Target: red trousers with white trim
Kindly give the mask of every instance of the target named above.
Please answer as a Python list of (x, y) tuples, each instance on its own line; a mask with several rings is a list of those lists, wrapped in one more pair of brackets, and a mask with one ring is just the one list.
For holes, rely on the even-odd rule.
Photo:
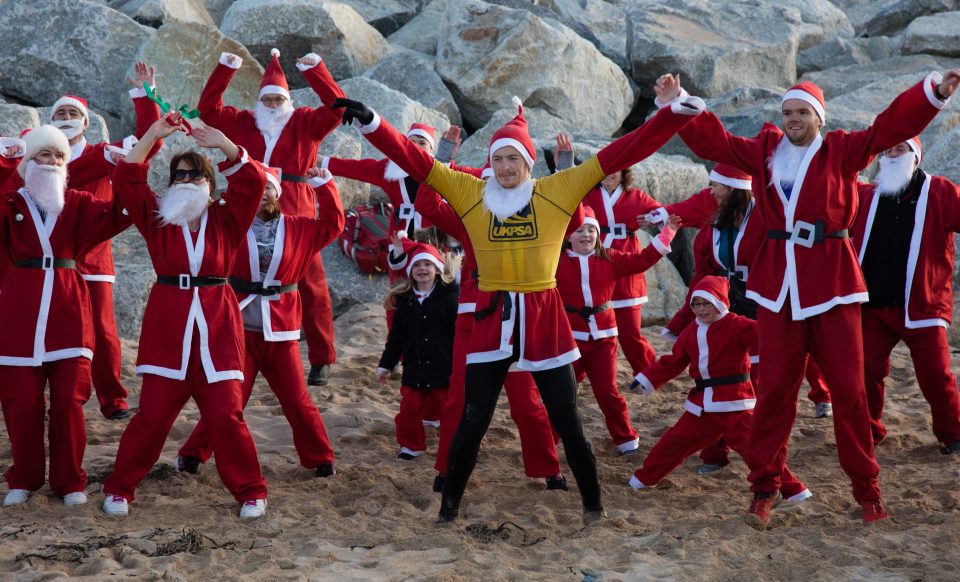
[(91, 367), (92, 380), (101, 413), (106, 417), (119, 410), (129, 409), (126, 400), (128, 393), (120, 381), (121, 361), (121, 351), (115, 318), (112, 283), (99, 281), (86, 281), (90, 297), (95, 337), (94, 356)]
[(241, 381), (227, 380), (211, 383), (207, 382), (200, 358), (198, 334), (195, 330), (185, 380), (175, 380), (152, 374), (144, 374), (138, 411), (131, 420), (120, 440), (114, 470), (103, 486), (104, 494), (121, 496), (131, 502), (134, 498), (135, 489), (160, 457), (165, 440), (184, 405), (192, 397), (197, 404), (217, 458), (216, 467), (222, 481), (237, 501), (242, 502), (267, 497), (267, 487), (262, 475), (253, 439), (243, 418), (243, 403)]
[[(699, 417), (686, 410), (675, 424), (664, 433), (651, 450), (640, 469), (634, 472), (635, 477), (649, 487), (653, 487), (680, 465), (690, 456), (705, 446), (721, 438), (750, 465), (748, 441), (753, 417), (752, 411), (714, 413), (704, 412)], [(780, 490), (785, 499), (804, 491), (805, 487), (784, 464), (780, 480)]]
[(44, 429), (46, 409), (45, 388), (48, 382), (50, 387), (49, 432), (50, 466), (50, 487), (58, 496), (85, 490), (87, 483), (87, 475), (82, 466), (86, 442), (85, 418), (82, 408), (91, 395), (90, 360), (82, 356), (44, 363), (40, 366), (0, 366), (0, 397), (6, 429), (11, 443), (13, 463), (4, 474), (10, 489), (39, 490), (45, 482), (46, 460), (44, 441)]
[[(521, 371), (507, 373), (504, 385), (509, 404), (511, 417), (517, 426), (521, 445), (522, 457), (526, 476), (532, 478), (544, 478), (554, 476), (561, 472), (553, 430), (535, 383), (530, 373)], [(435, 464), (438, 473), (445, 475), (447, 471), (447, 456), (449, 447), (460, 421), (464, 409), (466, 358), (467, 350), (474, 317), (472, 313), (458, 314), (453, 351), (453, 368), (449, 383), (447, 400), (441, 412), (441, 422), (438, 449)]]
[(301, 297), (302, 319), (302, 327), (308, 346), (308, 359), (311, 365), (325, 365), (335, 363), (336, 359), (332, 305), (321, 255), (319, 251), (314, 257), (304, 276), (298, 283), (298, 289)]
[(863, 377), (863, 347), (859, 304), (838, 305), (821, 314), (802, 320), (793, 320), (788, 302), (778, 314), (760, 306), (758, 313), (760, 357), (760, 384), (749, 443), (751, 468), (750, 479), (754, 493), (773, 492), (780, 488), (790, 434), (796, 418), (798, 393), (808, 353), (814, 356), (831, 390), (834, 428), (840, 465), (851, 480), (854, 496), (859, 501), (880, 500), (881, 494), (877, 479), (879, 468), (874, 454)]
[(427, 444), (423, 420), (429, 420), (424, 415), (424, 410), (435, 410), (442, 409), (447, 397), (448, 389), (419, 390), (402, 385), (401, 392), (400, 410), (395, 417), (396, 437), (398, 443), (406, 452), (417, 453), (426, 451)]
[(619, 343), (626, 359), (630, 363), (633, 375), (643, 371), (656, 360), (656, 352), (641, 332), (642, 320), (642, 305), (616, 308), (615, 312)]
[[(244, 379), (241, 385), (244, 409), (249, 401), (257, 375), (262, 373), (272, 391), (276, 396), (292, 430), (294, 444), (302, 466), (312, 469), (323, 463), (334, 461), (334, 452), (329, 441), (322, 418), (308, 392), (304, 377), (304, 370), (297, 341), (267, 342), (261, 332), (244, 331), (245, 348)], [(213, 446), (206, 422), (202, 417), (191, 435), (180, 449), (178, 455), (194, 457), (206, 462), (213, 453)]]
[(574, 370), (578, 377), (583, 372), (589, 378), (594, 395), (603, 414), (608, 431), (615, 444), (619, 445), (633, 441), (638, 438), (638, 434), (631, 425), (630, 412), (625, 398), (618, 390), (616, 375), (617, 365), (617, 336), (596, 340), (576, 341), (582, 358), (574, 363)]
[(940, 326), (906, 329), (904, 307), (894, 308), (863, 308), (862, 324), (864, 343), (865, 385), (873, 439), (875, 443), (883, 439), (888, 432), (882, 422), (885, 389), (884, 380), (890, 371), (890, 355), (893, 348), (900, 340), (904, 341), (910, 351), (919, 388), (930, 406), (932, 417), (932, 429), (939, 442), (949, 444), (960, 439), (960, 399), (955, 376), (951, 370), (949, 346), (947, 342), (946, 329)]

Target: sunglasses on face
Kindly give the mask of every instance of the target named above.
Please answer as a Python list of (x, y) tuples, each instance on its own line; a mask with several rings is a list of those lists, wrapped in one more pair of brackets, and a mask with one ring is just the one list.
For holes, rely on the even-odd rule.
[(173, 173), (174, 182), (195, 181), (205, 177), (202, 170), (196, 169), (176, 169)]

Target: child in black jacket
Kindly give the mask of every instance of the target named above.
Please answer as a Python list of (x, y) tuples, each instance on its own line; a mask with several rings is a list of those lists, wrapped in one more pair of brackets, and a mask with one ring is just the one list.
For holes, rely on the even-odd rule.
[(399, 460), (412, 460), (426, 451), (426, 436), (423, 425), (424, 411), (442, 409), (447, 393), (448, 382), (452, 369), (452, 351), (458, 304), (459, 289), (452, 276), (444, 274), (444, 262), (439, 251), (429, 244), (417, 243), (411, 247), (407, 269), (408, 278), (390, 290), (385, 302), (386, 308), (395, 310), (393, 322), (377, 371), (381, 385), (385, 382), (390, 372), (403, 357), (403, 366), (400, 409), (395, 418), (397, 440), (400, 447)]

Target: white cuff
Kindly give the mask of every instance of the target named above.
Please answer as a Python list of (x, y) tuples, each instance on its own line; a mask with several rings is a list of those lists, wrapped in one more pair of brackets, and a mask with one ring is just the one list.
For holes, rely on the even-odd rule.
[(238, 158), (228, 168), (221, 170), (221, 174), (226, 177), (228, 177), (236, 173), (244, 165), (249, 162), (247, 151), (243, 147), (237, 146), (239, 151)]
[(660, 330), (660, 335), (674, 342), (678, 339), (678, 336), (665, 327)]
[(926, 76), (923, 83), (924, 92), (930, 103), (937, 109), (942, 109), (950, 102), (950, 98), (941, 101), (936, 95), (933, 88), (933, 85), (938, 85), (943, 81), (942, 74), (936, 71), (933, 71)]
[(666, 255), (671, 252), (671, 246), (666, 245), (660, 240), (658, 236), (652, 238), (651, 244), (662, 254), (660, 255)]
[(321, 187), (330, 181), (334, 177), (328, 172), (326, 172), (314, 177), (308, 179), (307, 183), (310, 187), (315, 188)]
[(669, 214), (667, 210), (663, 207), (659, 207), (648, 213), (647, 217), (650, 222), (655, 225), (659, 225), (665, 223), (669, 218)]
[(377, 130), (381, 123), (381, 118), (377, 112), (373, 110), (374, 117), (372, 121), (368, 124), (364, 125), (357, 120), (353, 120), (353, 125), (358, 128), (361, 133), (365, 135), (373, 132)]
[(641, 372), (636, 375), (634, 379), (639, 384), (640, 392), (644, 395), (651, 395), (655, 393), (655, 388), (647, 377)]
[[(233, 69), (238, 69), (242, 64), (243, 59), (237, 55), (230, 53), (226, 52), (222, 52), (218, 63)], [(238, 62), (234, 65), (228, 64), (228, 57), (236, 57)]]
[(296, 66), (299, 71), (304, 72), (313, 68), (319, 64), (323, 60), (320, 56), (312, 52), (305, 55), (300, 58), (315, 57), (318, 61), (312, 65), (308, 65), (303, 63), (297, 62)]
[(681, 87), (679, 95), (674, 99), (668, 102), (662, 102), (659, 97), (660, 96), (656, 97), (654, 102), (656, 107), (660, 109), (671, 106), (675, 103), (684, 99), (690, 96), (686, 90)]
[[(140, 98), (147, 97), (147, 92), (141, 87), (134, 87), (129, 90), (128, 94), (131, 99), (135, 99)], [(156, 91), (156, 85), (150, 87), (151, 91)]]
[(749, 362), (752, 366), (760, 363), (760, 359), (759, 355), (750, 355), (749, 358)]
[(128, 154), (129, 150), (110, 145), (106, 145), (103, 151), (105, 160), (115, 166), (117, 162), (112, 159), (111, 153), (115, 153), (119, 155), (124, 156)]
[(322, 169), (328, 169), (329, 164), (330, 160), (330, 157), (321, 155), (317, 157), (320, 159), (320, 163), (319, 167)]
[(8, 137), (0, 137), (0, 148), (5, 149), (19, 148), (19, 154), (12, 156), (5, 156), (3, 157), (16, 158), (23, 157), (26, 150), (26, 145), (24, 141), (16, 138)]
[(379, 374), (386, 373), (390, 373), (393, 371), (380, 367), (377, 368), (377, 373)]
[(706, 110), (706, 104), (700, 97), (692, 96), (687, 97), (673, 102), (670, 107), (672, 112), (676, 114), (695, 116)]

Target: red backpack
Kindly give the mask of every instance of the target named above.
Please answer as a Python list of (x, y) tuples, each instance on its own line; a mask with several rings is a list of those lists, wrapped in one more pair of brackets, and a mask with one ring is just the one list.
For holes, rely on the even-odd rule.
[(387, 260), (389, 243), (389, 223), (393, 208), (387, 202), (373, 205), (359, 204), (346, 213), (344, 229), (340, 236), (340, 248), (343, 253), (357, 264), (361, 271), (372, 274), (386, 272), (388, 268)]

